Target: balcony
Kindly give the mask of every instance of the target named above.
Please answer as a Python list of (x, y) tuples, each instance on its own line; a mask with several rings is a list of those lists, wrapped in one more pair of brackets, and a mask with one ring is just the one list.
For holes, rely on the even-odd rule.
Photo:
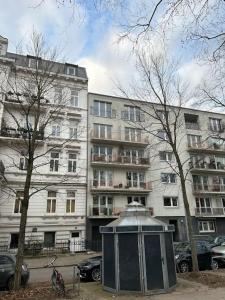
[(112, 109), (108, 110), (103, 113), (102, 113), (97, 109), (95, 107), (91, 106), (90, 109), (90, 114), (97, 117), (110, 118), (114, 118), (112, 119), (116, 118), (117, 113), (115, 109)]
[(206, 184), (193, 184), (193, 193), (197, 194), (200, 193), (207, 193), (205, 194), (214, 193), (220, 193), (225, 194), (225, 185), (217, 184), (210, 185)]
[(132, 157), (117, 155), (100, 155), (92, 154), (91, 159), (91, 163), (92, 165), (112, 167), (129, 168), (146, 168), (146, 169), (150, 167), (150, 163), (148, 158), (140, 157)]
[[(11, 127), (5, 127), (1, 129), (0, 134), (1, 137), (13, 139), (27, 139), (29, 138), (29, 134), (28, 130), (22, 128), (19, 130), (16, 129)], [(43, 140), (44, 138), (44, 132), (42, 131), (37, 131), (37, 140)], [(30, 134), (32, 134), (32, 131), (30, 131)]]
[(110, 182), (103, 181), (91, 180), (90, 185), (90, 189), (92, 193), (101, 193), (122, 194), (126, 194), (135, 193), (144, 194), (149, 193), (152, 189), (152, 187), (151, 182), (138, 182), (132, 181), (134, 182), (127, 181), (126, 184), (119, 182), (110, 181)]
[(214, 208), (210, 207), (197, 207), (199, 208), (195, 208), (195, 215), (198, 216), (202, 216), (200, 217), (207, 216), (205, 217), (212, 216), (224, 216), (225, 214), (225, 208), (223, 207), (218, 207)]
[(119, 217), (120, 213), (126, 208), (122, 207), (95, 207), (89, 206), (89, 217), (96, 218), (115, 218)]
[(222, 145), (216, 144), (218, 143), (211, 144), (204, 142), (206, 143), (197, 143), (192, 145), (188, 145), (188, 151), (195, 152), (207, 153), (211, 153), (225, 154), (225, 144), (220, 144)]
[[(125, 207), (99, 207), (89, 206), (89, 218), (117, 218), (121, 215), (119, 214), (124, 211)], [(147, 208), (150, 212), (151, 215), (155, 214), (154, 213), (153, 207), (147, 207)]]
[(101, 135), (97, 134), (93, 131), (91, 131), (90, 137), (92, 141), (92, 142), (104, 144), (124, 144), (132, 146), (146, 147), (149, 143), (149, 141), (148, 137), (140, 135), (137, 135), (126, 137), (124, 131), (114, 132), (111, 133), (107, 135)]
[(223, 173), (221, 174), (225, 173), (225, 165), (223, 163), (219, 162), (210, 162), (210, 163), (202, 161), (203, 162), (192, 163), (191, 161), (190, 164), (191, 171), (195, 172), (197, 171), (201, 173), (207, 172), (205, 173), (210, 173), (214, 174), (215, 172), (216, 174)]

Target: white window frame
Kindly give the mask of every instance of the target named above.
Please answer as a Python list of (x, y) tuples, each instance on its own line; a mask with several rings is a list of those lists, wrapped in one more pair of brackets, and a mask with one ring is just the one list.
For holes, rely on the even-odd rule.
[(52, 128), (51, 135), (53, 137), (60, 137), (61, 133), (61, 125), (59, 124), (53, 124), (51, 130)]
[(69, 106), (74, 107), (78, 107), (79, 105), (79, 91), (76, 89), (71, 89), (71, 94), (70, 99)]
[[(16, 191), (16, 195), (14, 205), (13, 213), (16, 214), (21, 214), (21, 201), (23, 201), (24, 197), (24, 192), (22, 191)], [(17, 206), (18, 206), (18, 211), (15, 211)], [(21, 195), (23, 196), (20, 196)]]
[(63, 96), (63, 88), (60, 86), (55, 86), (54, 91), (54, 104), (58, 105), (61, 104), (62, 104)]
[[(160, 161), (169, 162), (173, 161), (173, 153), (169, 151), (160, 151), (159, 154)], [(162, 153), (162, 155), (165, 154), (165, 158), (167, 159), (162, 159), (161, 155)], [(171, 159), (168, 158), (171, 156)]]
[[(145, 206), (146, 206), (147, 201), (147, 197), (142, 195), (132, 195), (134, 196), (130, 195), (132, 196), (127, 196), (127, 202), (128, 204), (133, 201), (135, 201)], [(130, 199), (131, 201), (128, 200), (128, 198), (132, 198)], [(140, 198), (144, 198), (144, 202), (143, 200), (142, 202), (143, 199)]]
[(133, 106), (127, 105), (125, 105), (125, 114), (127, 114), (126, 118), (125, 118), (126, 120), (140, 122), (141, 120), (141, 112), (140, 107)]
[(108, 146), (96, 145), (93, 146), (93, 151), (92, 155), (95, 156), (102, 157), (106, 160), (108, 161), (112, 161), (112, 156), (113, 148)]
[(77, 139), (77, 125), (74, 125), (70, 124), (69, 127), (69, 138), (72, 139)]
[(105, 187), (105, 186), (112, 187), (113, 185), (113, 174), (111, 170), (108, 170), (96, 169), (94, 170), (93, 171), (93, 183), (95, 183), (96, 181), (97, 186), (102, 187), (100, 186)]
[(39, 68), (39, 59), (37, 58), (33, 58), (29, 57), (28, 60), (28, 64), (29, 68), (35, 69)]
[[(94, 123), (94, 135), (96, 138), (111, 139), (112, 139), (112, 125), (102, 124)], [(101, 132), (102, 134), (104, 131), (104, 136), (101, 136)]]
[[(50, 154), (50, 172), (59, 172), (59, 168), (60, 154), (58, 151), (52, 151)], [(58, 154), (58, 157), (53, 157), (53, 154)], [(51, 168), (51, 162), (53, 162), (53, 167), (51, 171)]]
[[(66, 206), (66, 214), (74, 214), (76, 211), (76, 195), (74, 191), (67, 191)], [(69, 211), (67, 211), (67, 209), (69, 206)], [(71, 209), (74, 207), (74, 210)]]
[[(137, 187), (139, 188), (144, 186), (145, 184), (145, 173), (143, 172), (128, 171), (126, 174), (127, 184), (130, 187)], [(130, 178), (130, 179), (128, 178), (129, 176)]]
[(125, 127), (125, 141), (140, 142), (141, 142), (142, 130), (138, 128)]
[(201, 136), (199, 135), (195, 135), (189, 134), (187, 135), (188, 145), (190, 147), (194, 147), (199, 148), (201, 145)]
[(112, 103), (110, 102), (102, 101), (98, 100), (94, 100), (94, 102), (93, 111), (95, 116), (102, 117), (112, 118)]
[[(215, 222), (212, 220), (199, 220), (198, 223), (199, 232), (201, 233), (212, 232), (216, 232)], [(213, 224), (213, 229), (210, 229), (210, 224)], [(202, 225), (204, 224), (207, 226)]]
[[(92, 210), (97, 209), (98, 213), (96, 214), (93, 213), (93, 215), (99, 216), (102, 215), (109, 216), (113, 215), (113, 209), (114, 205), (113, 196), (109, 195), (97, 195), (93, 197), (93, 206)], [(103, 199), (105, 202), (105, 204), (103, 206), (102, 201)], [(111, 202), (113, 203), (108, 203)], [(97, 203), (94, 203), (95, 202)]]
[[(161, 182), (165, 184), (176, 184), (176, 174), (172, 173), (163, 173), (165, 172), (161, 173)], [(163, 177), (164, 175), (167, 180), (165, 181), (163, 181)], [(175, 180), (173, 183), (171, 180), (173, 177)]]
[(221, 131), (221, 119), (213, 118), (209, 118), (210, 124), (210, 128), (212, 131), (219, 132)]
[[(72, 66), (67, 66), (66, 69), (66, 74), (70, 76), (75, 76), (76, 74), (76, 67)], [(73, 70), (73, 72), (69, 72), (72, 70)]]
[[(77, 153), (71, 152), (69, 152), (68, 155), (68, 173), (76, 173), (77, 171)], [(75, 158), (72, 158), (72, 156), (75, 156)], [(75, 165), (75, 169), (74, 171), (74, 167)], [(70, 170), (71, 169), (73, 170)]]
[[(163, 206), (166, 208), (178, 208), (179, 207), (178, 198), (179, 197), (173, 196), (164, 196), (163, 199)], [(166, 198), (170, 199), (170, 205), (169, 206), (165, 205), (165, 202), (164, 202)], [(174, 205), (173, 200), (174, 199), (176, 199), (177, 203), (177, 205)]]
[[(57, 209), (56, 204), (57, 206), (57, 192), (55, 191), (48, 191), (47, 194), (47, 200), (46, 213), (49, 214), (55, 214)], [(56, 195), (54, 196), (50, 195), (50, 193), (54, 193)], [(50, 208), (50, 211), (48, 211), (48, 207), (51, 207)], [(53, 208), (55, 205), (55, 209), (53, 212)], [(50, 206), (49, 206), (49, 202), (50, 204)], [(55, 203), (54, 205), (52, 204)]]

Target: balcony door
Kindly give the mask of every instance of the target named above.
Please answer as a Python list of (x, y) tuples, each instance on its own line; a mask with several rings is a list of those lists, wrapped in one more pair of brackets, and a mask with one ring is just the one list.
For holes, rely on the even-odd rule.
[(104, 187), (105, 186), (111, 186), (113, 185), (112, 180), (112, 171), (106, 170), (94, 170), (94, 180), (93, 185), (96, 186)]
[(127, 185), (130, 187), (144, 187), (145, 185), (145, 177), (144, 173), (140, 172), (127, 172)]
[(93, 160), (96, 161), (106, 161), (111, 162), (112, 160), (112, 149), (111, 147), (95, 145), (93, 149)]
[(208, 191), (209, 188), (208, 183), (208, 176), (205, 176), (193, 175), (193, 182), (195, 191), (201, 190)]
[(211, 215), (212, 213), (211, 201), (210, 198), (197, 198), (195, 199), (196, 201), (196, 206), (197, 214), (204, 215)]
[(112, 137), (112, 127), (111, 125), (101, 124), (94, 124), (94, 137), (98, 138), (107, 139), (111, 139)]
[(105, 195), (102, 195), (98, 196), (94, 196), (93, 199), (93, 215), (96, 216), (111, 216), (113, 211), (113, 198), (110, 196)]

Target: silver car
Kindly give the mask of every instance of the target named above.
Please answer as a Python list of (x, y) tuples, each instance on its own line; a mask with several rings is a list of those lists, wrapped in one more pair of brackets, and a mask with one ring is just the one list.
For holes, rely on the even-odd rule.
[(213, 247), (211, 250), (214, 261), (215, 259), (219, 264), (220, 265), (225, 265), (225, 243), (223, 243), (219, 246)]

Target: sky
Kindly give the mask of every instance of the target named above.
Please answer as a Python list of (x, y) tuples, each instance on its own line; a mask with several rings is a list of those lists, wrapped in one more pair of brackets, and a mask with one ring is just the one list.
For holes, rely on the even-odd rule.
[[(127, 40), (119, 41), (119, 34), (122, 29), (120, 23), (115, 17), (117, 11), (102, 10), (100, 11), (93, 8), (90, 0), (86, 0), (86, 6), (84, 6), (84, 0), (79, 2), (75, 9), (68, 4), (61, 6), (56, 4), (56, 0), (47, 0), (43, 1), (39, 0), (0, 0), (0, 35), (8, 38), (9, 42), (9, 46), (8, 51), (15, 52), (18, 45), (25, 45), (29, 40), (29, 36), (34, 29), (44, 34), (45, 38), (50, 46), (58, 46), (61, 52), (62, 57), (68, 62), (74, 63), (86, 68), (89, 80), (89, 92), (101, 93), (113, 95), (119, 95), (118, 82), (123, 86), (127, 87), (131, 83), (136, 71), (135, 66), (135, 59), (132, 50), (132, 44)], [(183, 79), (190, 81), (193, 86), (198, 84), (204, 76), (206, 70), (200, 66), (193, 57), (192, 52), (189, 48), (183, 60), (179, 71)], [(181, 53), (186, 51), (184, 49), (180, 50), (176, 41), (180, 32), (172, 30), (170, 34), (170, 48), (173, 53)], [(127, 9), (136, 9), (132, 7), (134, 0), (124, 0), (123, 3), (127, 5)], [(156, 50), (159, 45), (156, 37), (155, 45)]]

